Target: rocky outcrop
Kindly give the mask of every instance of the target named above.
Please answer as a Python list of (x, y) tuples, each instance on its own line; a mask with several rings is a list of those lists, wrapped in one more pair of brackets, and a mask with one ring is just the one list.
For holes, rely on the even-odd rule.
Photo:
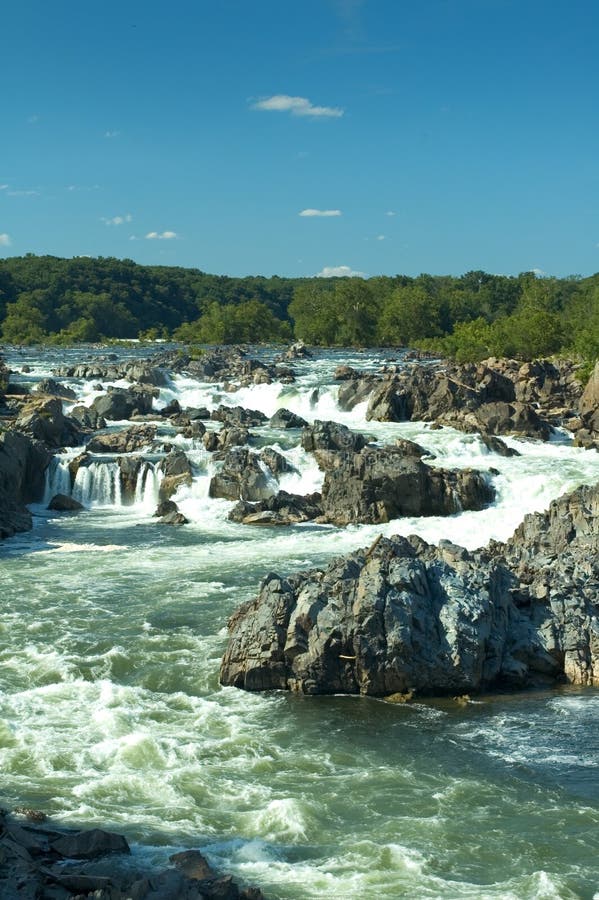
[(218, 421), (229, 426), (261, 426), (267, 422), (267, 416), (259, 410), (254, 410), (246, 409), (240, 406), (229, 407), (225, 406), (221, 406), (212, 412), (210, 418), (214, 421)]
[(160, 502), (153, 516), (158, 518), (158, 524), (177, 526), (188, 524), (189, 520), (181, 513), (177, 505), (174, 501), (167, 499)]
[(263, 526), (287, 526), (313, 520), (322, 515), (321, 493), (314, 493), (307, 495), (292, 494), (284, 491), (280, 491), (276, 495), (266, 500), (254, 503), (242, 500), (235, 505), (228, 515), (229, 520), (241, 524)]
[(40, 812), (25, 809), (22, 814), (0, 813), (0, 894), (4, 899), (75, 900), (170, 900), (265, 900), (257, 888), (241, 888), (228, 876), (217, 873), (198, 850), (185, 850), (170, 857), (171, 868), (144, 870), (131, 860), (129, 844), (124, 836), (100, 829), (66, 830), (50, 822)]
[(277, 493), (273, 480), (256, 454), (246, 448), (234, 448), (225, 454), (221, 471), (212, 477), (209, 488), (209, 497), (233, 500), (246, 500), (252, 502), (268, 499)]
[(282, 429), (304, 428), (308, 423), (302, 417), (285, 408), (279, 408), (270, 419), (268, 423), (270, 427)]
[(71, 401), (76, 400), (77, 395), (72, 389), (58, 382), (52, 378), (46, 378), (39, 382), (34, 389), (35, 393), (44, 395), (57, 397), (64, 400)]
[(427, 465), (416, 455), (406, 455), (404, 447), (366, 447), (359, 453), (335, 453), (326, 471), (322, 492), (323, 521), (340, 526), (358, 523), (382, 523), (404, 516), (450, 515), (465, 510), (481, 510), (494, 500), (495, 492), (488, 475), (468, 469), (448, 470)]
[(168, 376), (165, 369), (147, 360), (120, 363), (115, 359), (110, 361), (102, 360), (70, 366), (62, 366), (55, 369), (53, 374), (61, 377), (65, 377), (89, 380), (116, 381), (121, 379), (159, 387), (168, 384)]
[(246, 386), (253, 384), (270, 383), (276, 380), (287, 382), (294, 381), (293, 373), (288, 369), (282, 369), (276, 366), (249, 357), (240, 347), (218, 347), (204, 352), (198, 359), (188, 360), (182, 369), (201, 381), (228, 382), (235, 382), (239, 385)]
[(149, 446), (155, 438), (156, 432), (156, 427), (152, 425), (134, 425), (119, 431), (95, 435), (88, 443), (86, 449), (89, 453), (112, 454), (122, 454), (134, 452)]
[(310, 359), (313, 355), (306, 346), (303, 341), (299, 340), (290, 345), (284, 352), (277, 357), (277, 361), (291, 361), (305, 359)]
[(15, 420), (15, 428), (34, 439), (43, 443), (50, 448), (56, 449), (66, 446), (77, 446), (83, 442), (84, 435), (77, 421), (63, 415), (61, 399), (44, 397), (33, 399), (28, 399), (19, 411)]
[(144, 387), (133, 386), (129, 389), (109, 387), (107, 393), (95, 398), (90, 409), (99, 416), (111, 421), (118, 421), (127, 420), (136, 415), (149, 415), (152, 411), (152, 401), (157, 394), (155, 389), (148, 389)]
[(222, 663), (221, 682), (250, 690), (291, 689), (306, 693), (423, 694), (457, 694), (559, 681), (598, 686), (599, 680), (599, 485), (581, 488), (553, 502), (547, 512), (528, 516), (506, 544), (491, 543), (486, 549), (471, 552), (444, 541), (433, 547), (417, 537), (378, 538), (372, 546), (334, 561), (324, 570), (315, 570), (286, 578), (268, 574), (256, 599), (242, 606), (230, 621), (230, 641)]
[(168, 453), (166, 457), (158, 464), (158, 469), (164, 474), (159, 490), (159, 498), (162, 500), (167, 500), (175, 494), (181, 485), (191, 485), (192, 481), (192, 472), (191, 465), (185, 453), (181, 450), (175, 449)]
[(45, 472), (50, 462), (52, 455), (45, 445), (13, 430), (0, 432), (0, 539), (12, 536), (16, 533), (29, 530), (32, 525), (31, 515), (25, 504), (40, 500), (43, 495), (45, 483)]
[(250, 439), (250, 432), (245, 426), (224, 426), (219, 432), (211, 431), (206, 431), (203, 436), (203, 442), (205, 449), (211, 452), (218, 452), (226, 450), (236, 446), (242, 446), (248, 443)]
[(581, 427), (577, 434), (577, 442), (584, 446), (599, 448), (599, 361), (595, 366), (580, 398), (579, 408)]

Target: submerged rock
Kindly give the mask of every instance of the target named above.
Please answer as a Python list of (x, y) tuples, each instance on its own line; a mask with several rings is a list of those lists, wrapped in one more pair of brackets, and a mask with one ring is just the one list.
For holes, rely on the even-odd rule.
[(250, 690), (291, 689), (309, 693), (359, 693), (381, 695), (400, 693), (461, 695), (501, 686), (515, 687), (560, 681), (598, 686), (599, 680), (599, 486), (580, 488), (552, 503), (547, 512), (527, 516), (507, 544), (492, 543), (485, 550), (469, 551), (443, 540), (435, 547), (416, 537), (378, 538), (372, 546), (332, 562), (325, 570), (315, 570), (284, 578), (272, 573), (267, 576), (256, 599), (242, 606), (230, 621), (230, 639), (221, 667), (221, 683)]

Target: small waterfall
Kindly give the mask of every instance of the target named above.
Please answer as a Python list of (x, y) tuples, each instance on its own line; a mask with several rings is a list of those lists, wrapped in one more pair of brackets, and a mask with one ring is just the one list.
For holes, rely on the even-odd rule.
[(143, 462), (139, 469), (136, 484), (134, 501), (135, 505), (140, 505), (146, 507), (155, 507), (158, 502), (160, 484), (163, 478), (163, 473), (152, 464), (148, 462)]
[(78, 470), (72, 492), (73, 497), (86, 506), (122, 506), (120, 472), (117, 462), (93, 462), (88, 466), (81, 466)]
[(71, 495), (71, 477), (69, 469), (69, 464), (70, 460), (62, 459), (56, 456), (52, 460), (46, 471), (45, 481), (44, 504), (47, 505), (54, 496), (58, 494)]

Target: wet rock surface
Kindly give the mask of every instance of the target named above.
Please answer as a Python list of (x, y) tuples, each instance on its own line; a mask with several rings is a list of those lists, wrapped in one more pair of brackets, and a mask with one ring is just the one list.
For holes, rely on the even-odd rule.
[(0, 538), (6, 538), (18, 532), (30, 530), (32, 523), (31, 514), (25, 504), (39, 500), (43, 497), (45, 481), (45, 471), (51, 461), (51, 453), (44, 444), (14, 430), (0, 431)]
[(585, 486), (554, 501), (545, 513), (529, 515), (506, 544), (493, 542), (483, 550), (469, 551), (443, 540), (435, 547), (416, 537), (378, 538), (372, 546), (334, 561), (326, 568), (284, 578), (272, 573), (264, 580), (258, 598), (242, 606), (230, 621), (230, 641), (221, 666), (221, 682), (249, 690), (290, 689), (310, 693), (359, 693), (381, 695), (411, 691), (417, 694), (455, 694), (560, 681), (586, 685), (599, 685), (599, 486)]
[(72, 898), (93, 898), (97, 900), (264, 900), (260, 889), (239, 887), (231, 877), (215, 871), (198, 849), (193, 849), (174, 854), (169, 859), (171, 867), (159, 869), (140, 868), (133, 859), (126, 839), (122, 835), (96, 828), (78, 831), (62, 829), (34, 810), (27, 810), (24, 815), (0, 812), (0, 896), (5, 900), (68, 900)]

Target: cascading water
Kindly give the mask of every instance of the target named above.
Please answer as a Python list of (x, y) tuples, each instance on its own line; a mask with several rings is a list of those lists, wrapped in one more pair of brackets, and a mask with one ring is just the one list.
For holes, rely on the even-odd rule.
[[(387, 444), (402, 436), (416, 441), (436, 457), (429, 464), (492, 469), (498, 500), (485, 511), (340, 529), (311, 523), (293, 528), (252, 528), (227, 521), (232, 502), (209, 498), (210, 478), (221, 464), (199, 444), (163, 428), (159, 439), (186, 451), (193, 466), (193, 484), (180, 486), (174, 498), (190, 524), (169, 529), (153, 518), (160, 480), (159, 451), (140, 465), (131, 505), (123, 504), (118, 462), (97, 458), (79, 470), (72, 494), (89, 508), (85, 515), (37, 516), (34, 531), (2, 543), (0, 574), (0, 761), (4, 805), (34, 805), (68, 822), (115, 827), (127, 834), (138, 861), (161, 864), (182, 847), (198, 847), (225, 870), (261, 887), (270, 900), (432, 897), (456, 900), (591, 900), (599, 882), (594, 836), (599, 828), (598, 692), (577, 690), (487, 698), (460, 706), (449, 700), (400, 706), (363, 698), (249, 694), (218, 686), (217, 672), (226, 639), (226, 618), (255, 595), (260, 580), (272, 570), (286, 576), (372, 542), (379, 533), (418, 533), (431, 542), (444, 538), (473, 547), (508, 536), (527, 511), (545, 508), (552, 498), (581, 483), (599, 481), (599, 454), (560, 444), (507, 440), (521, 455), (509, 458), (491, 454), (477, 436), (415, 423), (366, 422), (364, 403), (350, 412), (338, 410), (332, 372), (339, 362), (365, 368), (379, 367), (381, 356), (333, 353), (300, 364), (296, 384), (253, 386), (229, 395), (218, 386), (176, 375), (160, 399), (195, 406), (242, 405), (271, 414), (284, 405), (308, 420), (332, 418)], [(299, 434), (266, 426), (250, 429), (254, 450), (268, 444), (283, 454), (295, 470), (280, 476), (279, 487), (304, 494), (321, 488), (323, 476), (313, 456), (299, 447)], [(84, 449), (75, 447), (52, 463), (45, 494), (70, 493), (68, 462)]]

